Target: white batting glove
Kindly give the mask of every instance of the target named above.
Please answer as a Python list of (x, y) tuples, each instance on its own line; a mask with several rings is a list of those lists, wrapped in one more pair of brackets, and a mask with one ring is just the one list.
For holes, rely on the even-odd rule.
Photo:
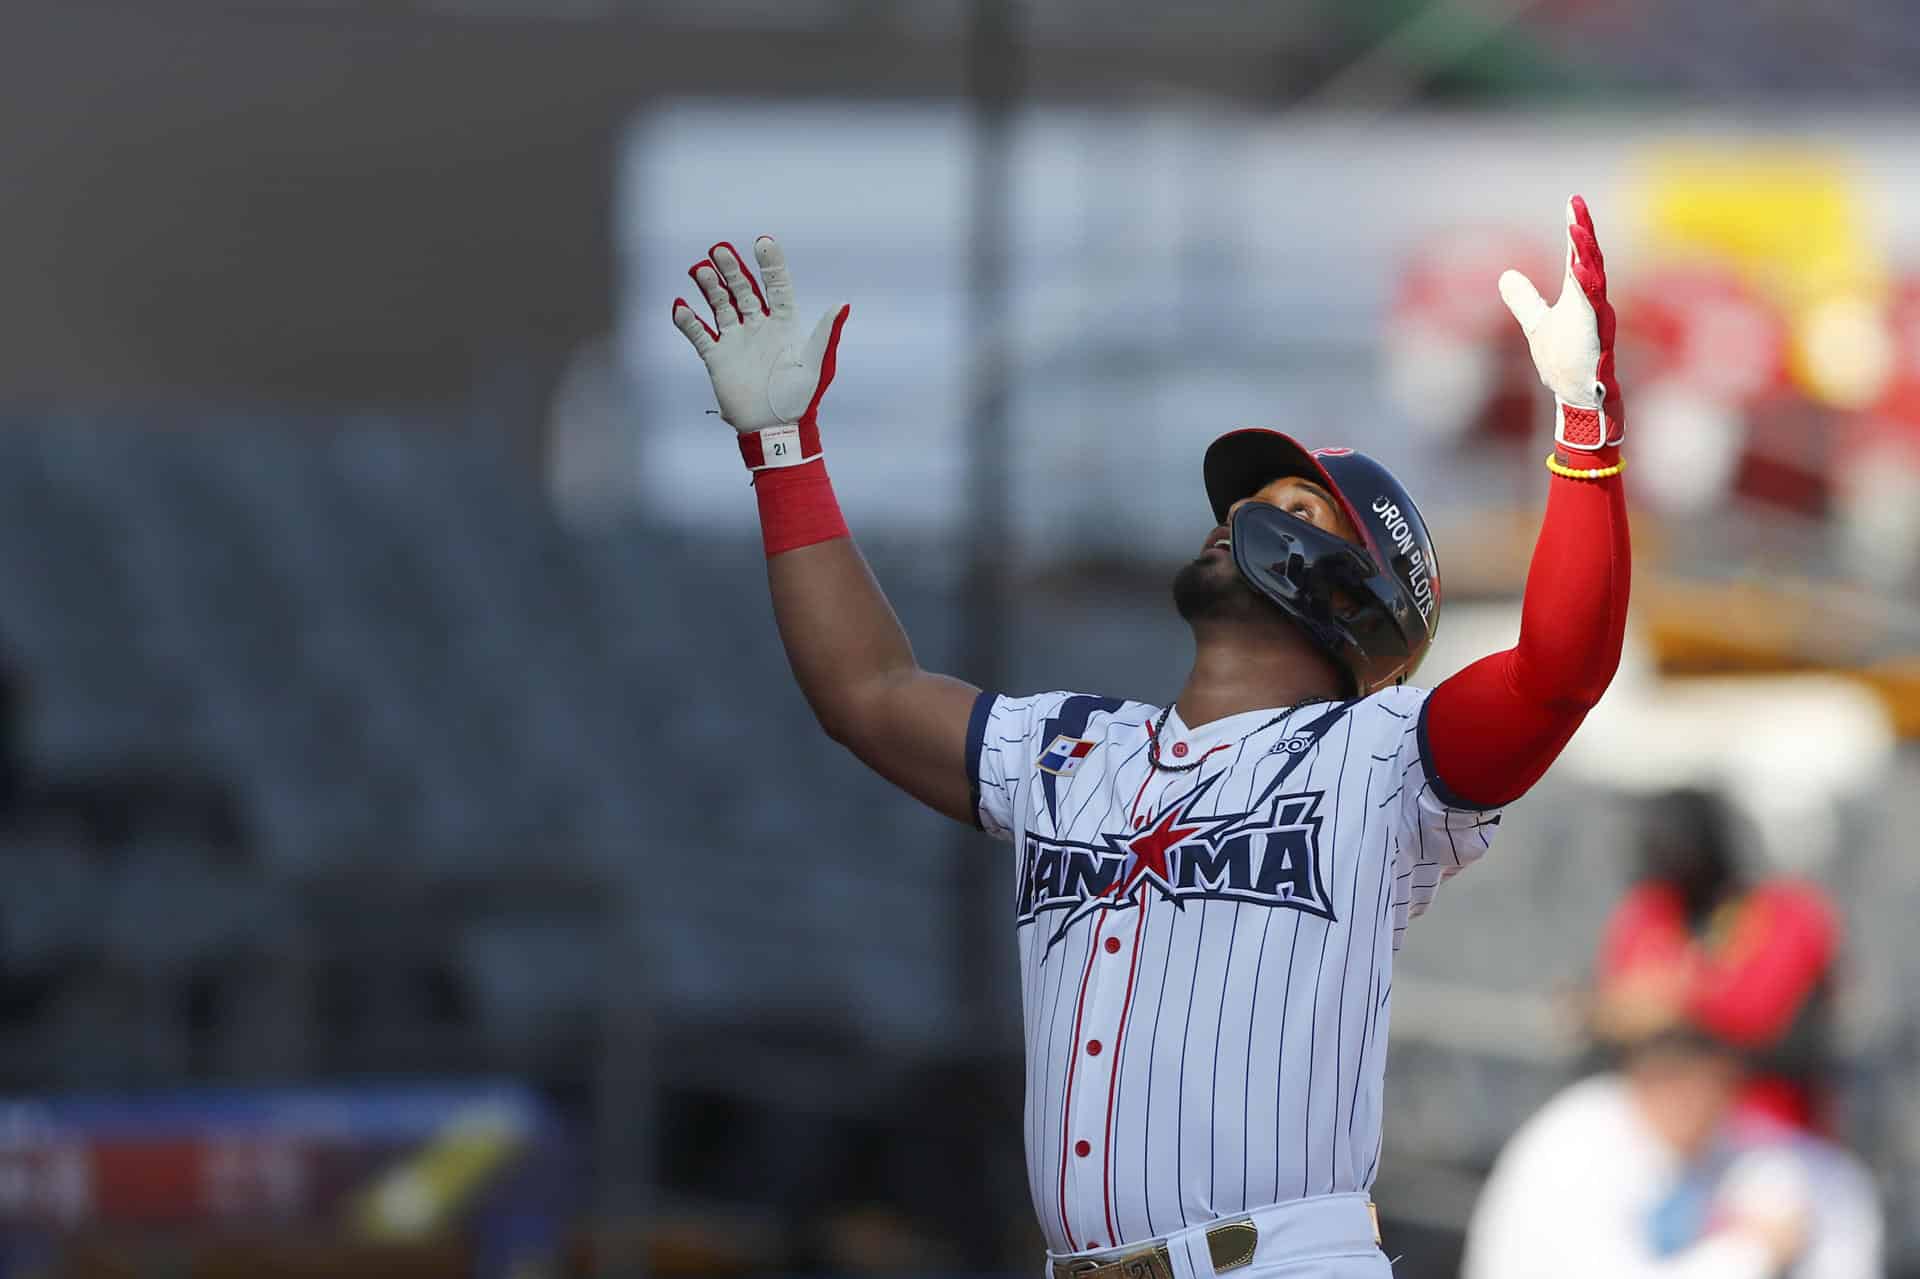
[(834, 376), (838, 340), (850, 308), (844, 305), (826, 314), (804, 340), (795, 313), (795, 295), (782, 251), (771, 236), (757, 239), (754, 252), (765, 279), (765, 294), (730, 243), (720, 242), (688, 272), (712, 308), (716, 326), (710, 328), (683, 298), (674, 299), (673, 321), (701, 357), (709, 373), (722, 418), (740, 433), (742, 451), (751, 470), (798, 465), (820, 456), (816, 416), (819, 403)]
[(1621, 441), (1624, 431), (1624, 408), (1614, 370), (1615, 315), (1607, 297), (1603, 260), (1585, 200), (1577, 194), (1568, 201), (1566, 271), (1558, 300), (1549, 308), (1526, 276), (1509, 269), (1499, 277), (1499, 293), (1525, 334), (1540, 379), (1556, 396), (1555, 443), (1562, 448), (1590, 452)]

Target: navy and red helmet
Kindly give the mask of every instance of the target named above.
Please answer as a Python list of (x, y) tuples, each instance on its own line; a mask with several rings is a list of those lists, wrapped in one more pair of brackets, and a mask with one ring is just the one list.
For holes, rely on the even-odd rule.
[(1206, 452), (1203, 469), (1207, 493), (1217, 520), (1226, 525), (1230, 508), (1277, 478), (1296, 476), (1316, 482), (1332, 493), (1362, 540), (1359, 546), (1265, 502), (1247, 502), (1231, 518), (1232, 555), (1242, 576), (1295, 621), (1351, 681), (1353, 694), (1362, 696), (1410, 676), (1429, 648), (1439, 620), (1442, 581), (1430, 534), (1410, 495), (1386, 467), (1367, 455), (1344, 447), (1309, 450), (1281, 431), (1255, 428), (1232, 431), (1215, 440)]

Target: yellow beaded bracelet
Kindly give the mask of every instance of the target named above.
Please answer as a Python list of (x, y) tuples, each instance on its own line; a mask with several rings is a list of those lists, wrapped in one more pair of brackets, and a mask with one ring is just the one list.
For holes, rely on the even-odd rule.
[(1546, 460), (1546, 466), (1552, 474), (1571, 479), (1596, 480), (1612, 477), (1621, 473), (1625, 466), (1625, 459), (1621, 458), (1610, 467), (1579, 469), (1566, 467), (1557, 460), (1556, 453), (1548, 453)]

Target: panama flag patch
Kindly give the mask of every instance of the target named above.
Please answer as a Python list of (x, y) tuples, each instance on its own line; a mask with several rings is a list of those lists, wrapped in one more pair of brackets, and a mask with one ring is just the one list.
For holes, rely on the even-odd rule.
[(1060, 776), (1069, 775), (1091, 751), (1096, 744), (1093, 740), (1075, 739), (1066, 735), (1058, 735), (1042, 754), (1036, 764), (1040, 770)]

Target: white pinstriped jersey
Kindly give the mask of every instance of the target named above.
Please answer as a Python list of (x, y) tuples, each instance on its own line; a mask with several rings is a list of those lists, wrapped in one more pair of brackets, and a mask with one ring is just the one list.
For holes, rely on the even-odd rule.
[(1172, 711), (1160, 740), (1162, 765), (1199, 764), (1185, 773), (1150, 769), (1146, 725), (1160, 707), (1058, 691), (1018, 699), (982, 693), (973, 712), (967, 747), (981, 828), (1013, 842), (1027, 1059), (1026, 1148), (1032, 1198), (1051, 1251), (1076, 1252), (1147, 1239), (1267, 1204), (1370, 1187), (1378, 1164), (1393, 957), (1410, 918), (1423, 913), (1440, 883), (1485, 853), (1499, 813), (1448, 805), (1423, 755), (1425, 690), (1400, 687), (1347, 703), (1306, 704), (1269, 726), (1277, 710), (1249, 711), (1191, 729)]

